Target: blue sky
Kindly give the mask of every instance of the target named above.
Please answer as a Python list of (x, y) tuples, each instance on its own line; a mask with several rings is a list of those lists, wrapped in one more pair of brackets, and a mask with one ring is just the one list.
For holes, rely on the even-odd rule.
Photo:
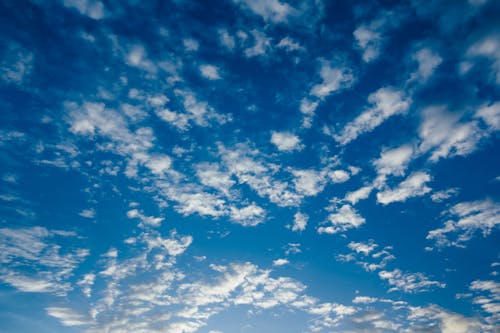
[(153, 1), (37, 0), (0, 3), (0, 332), (88, 332), (241, 333), (310, 332), (500, 332), (500, 233), (500, 89), (500, 4), (492, 0), (446, 1), (336, 1), (314, 0)]

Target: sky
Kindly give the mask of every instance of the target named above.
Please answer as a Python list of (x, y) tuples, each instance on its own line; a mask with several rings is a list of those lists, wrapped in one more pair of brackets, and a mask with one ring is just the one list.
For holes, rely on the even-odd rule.
[(126, 0), (24, 0), (0, 1), (0, 333), (120, 333), (267, 333), (430, 332), (457, 333), (500, 332), (500, 2), (492, 0), (364, 1), (291, 0), (151, 1)]

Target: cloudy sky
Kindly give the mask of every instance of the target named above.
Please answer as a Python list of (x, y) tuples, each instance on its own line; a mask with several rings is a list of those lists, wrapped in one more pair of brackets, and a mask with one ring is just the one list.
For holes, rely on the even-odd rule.
[(237, 0), (205, 1), (27, 0), (0, 2), (0, 333), (79, 333), (160, 332), (167, 333), (386, 332), (500, 332), (500, 2), (492, 0), (417, 1)]

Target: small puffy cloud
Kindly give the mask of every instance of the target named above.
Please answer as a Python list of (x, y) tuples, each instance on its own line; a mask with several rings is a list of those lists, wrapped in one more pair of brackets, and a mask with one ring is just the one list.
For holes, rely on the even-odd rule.
[(500, 130), (500, 102), (494, 102), (496, 103), (482, 105), (475, 113), (475, 117), (483, 120), (486, 125), (487, 125), (489, 130), (494, 131)]
[(451, 218), (444, 222), (443, 227), (430, 231), (427, 236), (427, 239), (435, 242), (438, 247), (453, 246), (463, 247), (465, 242), (469, 241), (473, 237), (476, 232), (480, 231), (484, 237), (488, 236), (492, 231), (500, 226), (500, 204), (488, 199), (469, 202), (463, 202), (455, 205), (450, 209), (444, 213)]
[(478, 57), (482, 57), (486, 58), (490, 60), (491, 64), (492, 73), (496, 74), (496, 83), (499, 84), (500, 82), (500, 42), (497, 34), (492, 36), (487, 36), (477, 41), (472, 45), (469, 48), (467, 52), (467, 56), (473, 58)]
[(354, 30), (353, 35), (356, 41), (357, 45), (362, 51), (362, 58), (366, 63), (371, 62), (375, 60), (379, 56), (381, 47), (383, 42), (382, 33), (376, 25), (367, 25), (363, 24)]
[(276, 44), (276, 48), (282, 49), (288, 52), (297, 51), (303, 49), (301, 45), (298, 42), (287, 36), (287, 37), (282, 38), (278, 44)]
[(253, 46), (249, 47), (244, 50), (244, 53), (247, 58), (250, 58), (258, 56), (265, 56), (270, 49), (271, 51), (271, 38), (269, 37), (263, 32), (254, 29), (251, 32), (254, 42)]
[(273, 261), (273, 266), (282, 266), (290, 263), (289, 262), (287, 259), (280, 258), (282, 259), (277, 259)]
[(386, 205), (395, 202), (403, 202), (410, 198), (414, 197), (421, 196), (431, 191), (431, 189), (425, 184), (431, 180), (430, 175), (424, 172), (414, 172), (398, 185), (393, 189), (388, 189), (377, 193), (377, 202)]
[(435, 162), (442, 158), (446, 158), (456, 156), (463, 156), (467, 155), (476, 149), (477, 144), (483, 135), (476, 122), (472, 121), (468, 122), (460, 122), (460, 115), (451, 113), (443, 106), (434, 106), (425, 109), (422, 113), (423, 117), (419, 130), (419, 134), (421, 141), (419, 148), (422, 152), (431, 152), (430, 160)]
[(8, 44), (2, 52), (4, 56), (0, 56), (0, 80), (4, 82), (4, 83), (21, 85), (32, 73), (34, 65), (34, 54), (17, 44)]
[(332, 93), (336, 91), (350, 87), (354, 82), (355, 78), (351, 70), (346, 67), (333, 67), (327, 62), (323, 60), (321, 63), (320, 75), (322, 82), (313, 86), (309, 94), (317, 98), (324, 99)]
[(382, 151), (379, 158), (373, 162), (378, 174), (383, 176), (390, 175), (402, 176), (404, 173), (412, 157), (413, 151), (412, 146), (408, 145), (404, 145), (399, 147)]
[(194, 52), (198, 50), (199, 48), (199, 42), (196, 40), (191, 38), (187, 38), (182, 41), (185, 51), (190, 52)]
[(105, 10), (104, 6), (102, 2), (97, 0), (62, 0), (65, 7), (77, 9), (81, 15), (84, 15), (96, 20), (102, 19), (105, 15)]
[(227, 29), (219, 29), (218, 32), (219, 41), (221, 45), (222, 45), (229, 50), (233, 50), (234, 49), (236, 45), (234, 37), (228, 33)]
[(201, 65), (199, 68), (201, 75), (205, 78), (209, 80), (217, 80), (221, 79), (221, 77), (219, 73), (219, 69), (217, 66), (205, 64), (206, 65)]
[(421, 273), (403, 273), (400, 269), (396, 269), (392, 271), (380, 271), (378, 275), (383, 280), (385, 280), (392, 286), (389, 290), (389, 292), (396, 291), (400, 291), (408, 293), (416, 293), (429, 291), (431, 289), (436, 287), (439, 288), (444, 288), (446, 284), (431, 280), (428, 277)]
[(340, 170), (334, 170), (328, 173), (329, 178), (330, 178), (333, 183), (343, 183), (350, 179), (350, 175), (347, 171), (338, 169)]
[(139, 219), (140, 221), (146, 225), (157, 227), (164, 221), (164, 218), (160, 217), (147, 216), (142, 213), (137, 209), (132, 209), (127, 212), (127, 217), (130, 219)]
[(304, 145), (301, 145), (300, 140), (298, 136), (292, 133), (288, 132), (272, 132), (270, 141), (276, 146), (279, 151), (289, 152), (296, 150), (301, 150)]
[(411, 75), (410, 81), (415, 81), (413, 80), (424, 82), (428, 80), (432, 76), (436, 69), (442, 62), (442, 58), (435, 52), (429, 48), (422, 48), (415, 53), (412, 57), (418, 64), (417, 70), (413, 73)]
[(300, 170), (292, 169), (291, 172), (295, 177), (293, 181), (296, 190), (300, 193), (306, 196), (314, 196), (323, 191), (326, 181), (321, 173), (311, 169), (307, 170)]
[(245, 226), (255, 226), (265, 221), (266, 211), (262, 207), (258, 206), (254, 203), (252, 204), (242, 208), (232, 207), (231, 206), (229, 215), (231, 220), (238, 224)]
[(361, 253), (365, 255), (366, 256), (375, 249), (378, 245), (373, 243), (352, 242), (351, 242), (348, 244), (348, 248), (349, 248), (357, 253)]
[(94, 324), (90, 319), (83, 315), (76, 313), (72, 309), (63, 307), (46, 307), (47, 314), (57, 319), (65, 326), (86, 326)]
[(349, 192), (346, 194), (345, 199), (349, 202), (354, 205), (359, 201), (368, 198), (374, 187), (370, 186), (364, 186), (355, 191)]
[(86, 218), (91, 219), (95, 217), (95, 213), (94, 209), (84, 209), (78, 214), (82, 217)]
[(458, 188), (451, 188), (449, 189), (443, 190), (435, 192), (431, 195), (431, 200), (435, 202), (442, 202), (452, 197), (457, 195), (459, 192)]
[(354, 140), (361, 134), (371, 131), (380, 125), (389, 118), (396, 115), (405, 113), (409, 108), (412, 100), (402, 92), (393, 88), (384, 87), (369, 95), (368, 100), (372, 106), (362, 113), (352, 121), (344, 126), (339, 135), (334, 135), (334, 139), (342, 145), (344, 145)]
[(289, 5), (278, 0), (232, 0), (243, 7), (248, 9), (255, 14), (261, 16), (265, 21), (275, 23), (279, 23), (286, 22), (289, 16), (295, 12), (294, 8)]
[(231, 178), (231, 173), (222, 172), (217, 164), (201, 163), (196, 166), (196, 173), (202, 184), (216, 189), (227, 196), (229, 195), (230, 189), (236, 182)]
[(305, 214), (298, 212), (294, 214), (294, 222), (292, 227), (292, 231), (304, 231), (306, 228), (308, 221), (309, 217)]
[(352, 206), (346, 204), (337, 209), (328, 216), (328, 220), (331, 225), (324, 227), (323, 226), (318, 228), (318, 233), (324, 233), (333, 234), (346, 231), (353, 228), (357, 228), (365, 223), (365, 219), (361, 216), (358, 213)]

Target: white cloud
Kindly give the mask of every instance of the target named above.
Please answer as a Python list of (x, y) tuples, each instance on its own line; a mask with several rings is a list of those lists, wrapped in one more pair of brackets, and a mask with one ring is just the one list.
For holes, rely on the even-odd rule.
[(357, 190), (350, 192), (346, 193), (345, 200), (349, 201), (350, 203), (354, 205), (359, 201), (368, 198), (374, 187), (370, 186), (365, 186), (363, 187), (362, 187)]
[(47, 314), (58, 319), (65, 326), (87, 326), (95, 324), (90, 319), (82, 315), (75, 312), (71, 309), (63, 307), (46, 307)]
[(84, 259), (89, 255), (89, 251), (85, 249), (65, 249), (61, 252), (61, 246), (52, 240), (58, 237), (71, 237), (76, 235), (71, 232), (49, 230), (43, 227), (16, 228), (0, 228), (0, 263), (2, 267), (0, 271), (0, 280), (22, 291), (31, 292), (53, 293), (60, 296), (66, 295), (72, 288), (68, 282), (68, 278)]
[(298, 42), (287, 36), (287, 37), (282, 38), (278, 44), (276, 44), (276, 48), (280, 48), (288, 52), (296, 51), (304, 49), (303, 48)]
[(253, 13), (262, 17), (266, 21), (274, 23), (279, 23), (286, 22), (289, 16), (294, 13), (294, 9), (286, 3), (283, 3), (278, 0), (234, 0), (235, 3), (242, 5), (246, 8), (250, 9)]
[(357, 228), (365, 223), (365, 219), (361, 216), (358, 213), (352, 206), (346, 204), (337, 209), (333, 213), (329, 214), (328, 219), (331, 225), (332, 226), (320, 227), (318, 229), (318, 233), (324, 233), (333, 234), (346, 231), (353, 228)]
[(136, 219), (134, 218), (140, 219), (140, 221), (146, 225), (148, 225), (156, 227), (160, 226), (161, 224), (164, 220), (164, 218), (160, 217), (147, 216), (142, 213), (137, 209), (132, 209), (127, 212), (127, 217), (131, 219)]
[(306, 196), (315, 196), (323, 190), (325, 185), (326, 185), (326, 181), (320, 172), (315, 171), (310, 169), (306, 170), (301, 170), (291, 169), (290, 173), (291, 172), (295, 178), (293, 179), (296, 191)]
[(480, 231), (484, 238), (500, 225), (500, 204), (488, 199), (469, 202), (463, 202), (455, 205), (444, 213), (451, 217), (449, 220), (445, 221), (443, 227), (430, 231), (426, 238), (435, 242), (438, 247), (450, 246), (464, 246), (463, 244), (471, 239), (476, 232)]
[(438, 66), (442, 63), (442, 59), (437, 53), (432, 50), (428, 48), (422, 48), (415, 53), (412, 57), (418, 63), (418, 67), (416, 71), (411, 74), (410, 81), (418, 80), (416, 81), (426, 82), (433, 74)]
[(377, 193), (377, 202), (386, 205), (395, 202), (403, 202), (410, 198), (414, 197), (421, 196), (431, 191), (431, 189), (425, 184), (431, 180), (430, 175), (424, 172), (419, 171), (413, 173), (409, 176), (397, 186), (393, 189), (388, 189)]
[(351, 242), (348, 245), (349, 248), (357, 253), (361, 253), (365, 255), (366, 256), (376, 248), (377, 248), (378, 245), (373, 243), (352, 242)]
[(0, 57), (0, 77), (1, 81), (19, 85), (26, 81), (30, 76), (33, 70), (34, 64), (34, 55), (30, 52), (19, 45), (15, 44), (8, 44), (3, 51), (3, 56)]
[(236, 182), (231, 178), (231, 174), (226, 172), (222, 172), (217, 164), (201, 163), (196, 166), (196, 173), (202, 184), (216, 189), (222, 193), (227, 196), (230, 194), (230, 189)]
[(258, 56), (265, 56), (270, 49), (271, 51), (271, 39), (264, 33), (255, 29), (251, 31), (254, 41), (254, 45), (245, 49), (244, 53), (247, 58), (250, 58)]
[(323, 99), (327, 97), (332, 93), (339, 90), (343, 89), (348, 88), (354, 83), (354, 76), (351, 70), (346, 67), (333, 67), (326, 61), (322, 60), (321, 63), (320, 75), (322, 82), (313, 86), (309, 94), (318, 98)]
[(218, 32), (219, 40), (220, 44), (227, 48), (228, 50), (232, 50), (234, 49), (236, 45), (234, 37), (228, 33), (227, 29), (219, 29)]
[(347, 171), (343, 170), (334, 170), (330, 172), (328, 172), (328, 175), (333, 183), (343, 183), (350, 179), (350, 175)]
[(393, 175), (399, 176), (403, 176), (408, 164), (411, 160), (413, 152), (412, 146), (408, 145), (403, 145), (396, 148), (384, 150), (381, 153), (379, 158), (373, 162), (378, 174), (382, 176)]
[(219, 69), (218, 67), (213, 65), (209, 65), (205, 64), (206, 65), (202, 65), (199, 67), (201, 75), (205, 78), (209, 80), (220, 80), (221, 78), (220, 74), (219, 73)]
[(354, 140), (360, 135), (373, 130), (389, 118), (396, 115), (405, 113), (410, 108), (411, 99), (402, 92), (391, 88), (386, 87), (378, 89), (376, 92), (369, 95), (368, 100), (372, 106), (362, 113), (352, 121), (350, 123), (346, 124), (339, 135), (334, 135), (334, 139), (341, 144), (344, 145)]
[(280, 258), (282, 259), (277, 259), (273, 261), (273, 266), (282, 266), (290, 263), (289, 262), (287, 259)]
[(78, 10), (81, 14), (89, 17), (93, 19), (98, 20), (104, 18), (105, 14), (105, 10), (104, 6), (102, 2), (97, 0), (63, 0), (64, 7), (74, 8)]
[(442, 202), (452, 197), (457, 195), (459, 192), (458, 188), (452, 188), (448, 189), (439, 191), (436, 192), (431, 195), (431, 200), (435, 202)]
[(255, 226), (265, 221), (266, 211), (262, 207), (258, 206), (254, 203), (242, 208), (230, 207), (230, 218), (235, 222), (244, 226)]
[(93, 209), (84, 209), (78, 214), (82, 217), (86, 218), (91, 219), (95, 217), (95, 210)]
[(304, 231), (306, 228), (308, 221), (309, 217), (302, 213), (298, 212), (294, 214), (294, 223), (292, 227), (292, 231)]
[(183, 44), (183, 45), (186, 52), (194, 52), (198, 51), (199, 47), (199, 42), (196, 40), (192, 38), (186, 38), (182, 40)]
[(479, 107), (475, 114), (476, 118), (481, 118), (488, 127), (490, 131), (495, 131), (500, 130), (500, 102), (494, 102), (496, 103), (481, 105), (483, 106)]
[(270, 141), (276, 146), (279, 151), (289, 152), (296, 150), (301, 150), (304, 145), (301, 145), (299, 137), (289, 132), (272, 132), (271, 139)]
[(396, 291), (396, 290), (408, 293), (416, 293), (429, 291), (431, 289), (436, 287), (439, 288), (444, 288), (446, 284), (431, 280), (427, 277), (421, 273), (403, 273), (400, 269), (396, 269), (392, 271), (380, 271), (378, 275), (382, 280), (386, 280), (392, 286), (389, 290), (389, 292)]
[(500, 44), (497, 34), (492, 36), (487, 36), (476, 42), (470, 46), (466, 54), (469, 57), (485, 57), (491, 61), (491, 65), (492, 73), (496, 74), (496, 83), (499, 84), (500, 82)]
[(379, 56), (381, 47), (383, 42), (382, 33), (377, 25), (365, 25), (363, 24), (356, 28), (353, 33), (355, 39), (358, 46), (362, 51), (362, 59), (367, 63), (375, 60)]
[(421, 141), (419, 148), (422, 152), (426, 152), (431, 151), (430, 161), (436, 162), (441, 158), (446, 158), (456, 156), (464, 156), (474, 151), (482, 135), (475, 121), (467, 122), (460, 122), (460, 115), (448, 112), (444, 106), (434, 106), (425, 109), (422, 113), (424, 117), (419, 129), (419, 134)]

